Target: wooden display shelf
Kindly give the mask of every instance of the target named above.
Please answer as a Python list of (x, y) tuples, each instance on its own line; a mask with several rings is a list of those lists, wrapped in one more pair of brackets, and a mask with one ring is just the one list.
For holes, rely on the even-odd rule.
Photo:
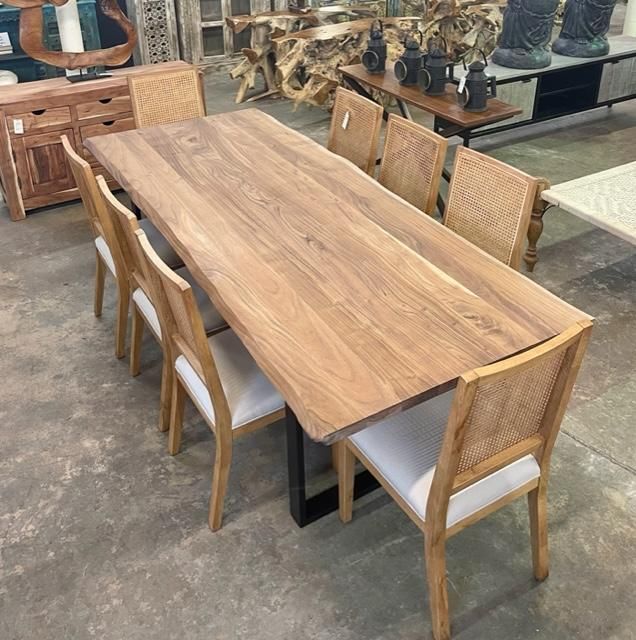
[(25, 219), (26, 211), (75, 199), (79, 197), (60, 142), (60, 135), (66, 135), (74, 147), (93, 167), (95, 173), (107, 174), (94, 157), (84, 150), (83, 142), (90, 137), (135, 128), (127, 80), (129, 74), (164, 71), (185, 66), (184, 62), (170, 62), (157, 65), (140, 66), (112, 71), (112, 77), (72, 84), (63, 77), (5, 87), (0, 95), (0, 186), (12, 220)]

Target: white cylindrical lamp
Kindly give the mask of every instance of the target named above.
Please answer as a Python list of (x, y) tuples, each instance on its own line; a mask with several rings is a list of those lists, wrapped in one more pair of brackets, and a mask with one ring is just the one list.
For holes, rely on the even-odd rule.
[[(66, 4), (55, 7), (57, 21), (61, 44), (62, 51), (69, 53), (80, 53), (85, 51), (84, 46), (79, 15), (77, 4), (77, 0), (69, 0)], [(81, 72), (78, 70), (66, 70), (66, 75), (76, 75)]]

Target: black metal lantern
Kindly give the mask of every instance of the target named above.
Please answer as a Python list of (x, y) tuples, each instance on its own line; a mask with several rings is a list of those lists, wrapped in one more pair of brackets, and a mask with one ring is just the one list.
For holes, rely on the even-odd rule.
[[(484, 61), (478, 60), (473, 62), (468, 66), (466, 76), (460, 80), (457, 91), (458, 102), (466, 111), (473, 112), (484, 112), (487, 108), (487, 102), (489, 98), (496, 97), (496, 76), (489, 76), (484, 72), (487, 65), (487, 60), (483, 51), (480, 52)], [(464, 59), (464, 69), (466, 69), (466, 64)]]
[[(367, 48), (362, 56), (362, 63), (370, 74), (380, 74), (385, 72), (385, 68), (387, 55), (387, 46), (384, 38), (383, 29), (383, 25), (381, 21), (377, 20), (371, 26)], [(375, 27), (379, 24), (379, 28)]]
[(424, 60), (424, 65), (419, 74), (419, 84), (424, 93), (428, 95), (435, 96), (444, 95), (446, 90), (446, 83), (454, 81), (453, 72), (454, 64), (449, 62), (447, 52), (447, 47), (445, 39), (441, 38), (443, 44), (441, 47), (438, 40), (437, 45), (433, 44), (433, 39), (429, 39), (427, 45), (428, 53)]
[(403, 53), (394, 65), (394, 69), (395, 75), (401, 85), (417, 85), (419, 72), (421, 68), (424, 57), (420, 49), (423, 41), (423, 36), (422, 32), (418, 30), (419, 38), (419, 43), (413, 38), (407, 37), (405, 41), (405, 49)]

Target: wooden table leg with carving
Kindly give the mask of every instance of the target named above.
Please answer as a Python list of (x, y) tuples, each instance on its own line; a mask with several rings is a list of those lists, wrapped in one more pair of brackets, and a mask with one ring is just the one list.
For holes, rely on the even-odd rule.
[(528, 243), (524, 259), (528, 271), (532, 273), (538, 260), (537, 253), (537, 244), (543, 230), (543, 215), (550, 206), (541, 197), (542, 192), (550, 188), (550, 182), (545, 178), (539, 178), (539, 182), (536, 194), (527, 235)]

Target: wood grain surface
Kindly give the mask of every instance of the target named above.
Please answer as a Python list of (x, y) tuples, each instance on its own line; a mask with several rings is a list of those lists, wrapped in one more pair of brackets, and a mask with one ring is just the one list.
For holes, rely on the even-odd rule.
[(276, 385), (311, 438), (331, 443), (373, 421), (451, 388), (464, 371), (500, 360), (546, 340), (587, 316), (460, 238), (389, 191), (347, 161), (256, 109), (252, 109), (174, 124), (97, 137), (86, 141), (86, 146), (111, 173), (174, 246), (270, 380)]
[(339, 72), (346, 77), (350, 77), (366, 86), (379, 90), (386, 94), (393, 96), (410, 105), (415, 106), (457, 125), (468, 128), (474, 128), (487, 124), (500, 121), (522, 113), (522, 109), (493, 98), (488, 100), (488, 107), (486, 111), (479, 113), (466, 112), (457, 102), (455, 85), (447, 84), (445, 96), (429, 96), (423, 93), (419, 86), (404, 86), (400, 85), (392, 69), (388, 67), (384, 74), (370, 74), (362, 64), (339, 67)]

